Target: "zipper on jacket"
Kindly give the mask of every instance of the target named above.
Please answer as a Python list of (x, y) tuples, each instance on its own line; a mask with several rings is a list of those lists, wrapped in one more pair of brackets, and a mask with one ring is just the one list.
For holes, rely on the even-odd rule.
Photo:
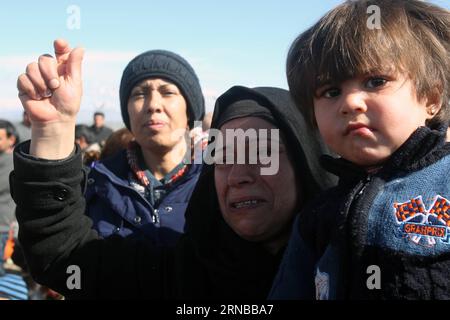
[(352, 202), (353, 202), (352, 204), (363, 194), (366, 187), (369, 183), (371, 181), (372, 175), (368, 174), (370, 175), (367, 175), (363, 182), (361, 188), (360, 186), (360, 190), (355, 197)]
[[(349, 223), (349, 219), (352, 219), (351, 213), (352, 213), (356, 204), (360, 198), (363, 194), (367, 186), (371, 182), (373, 174), (367, 174), (363, 181), (360, 182), (359, 190), (355, 194), (348, 209), (346, 221), (347, 227), (347, 233), (346, 256), (344, 261), (346, 272), (345, 276), (348, 280), (352, 279), (352, 275), (354, 271), (353, 268), (353, 261), (348, 259), (352, 258), (352, 252), (351, 237), (349, 233), (350, 229)], [(344, 289), (345, 299), (348, 299), (350, 296), (350, 290), (352, 289), (352, 285), (350, 283), (346, 283), (345, 286), (346, 288)]]

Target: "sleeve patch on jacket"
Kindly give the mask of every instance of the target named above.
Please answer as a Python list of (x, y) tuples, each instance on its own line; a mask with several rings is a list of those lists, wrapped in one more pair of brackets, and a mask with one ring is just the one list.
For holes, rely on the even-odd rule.
[(434, 247), (438, 240), (446, 244), (450, 244), (450, 234), (449, 230), (450, 224), (450, 201), (437, 194), (429, 210), (426, 209), (421, 196), (415, 198), (403, 203), (394, 203), (394, 211), (397, 223), (400, 225), (401, 234), (409, 240), (418, 245), (429, 247)]

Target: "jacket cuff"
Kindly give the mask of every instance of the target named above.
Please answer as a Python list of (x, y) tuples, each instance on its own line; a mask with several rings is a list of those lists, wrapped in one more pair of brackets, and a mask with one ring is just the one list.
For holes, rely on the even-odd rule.
[(39, 209), (59, 209), (79, 199), (83, 192), (86, 179), (86, 173), (83, 169), (82, 164), (82, 155), (78, 146), (76, 146), (75, 152), (66, 159), (58, 160), (45, 160), (36, 158), (29, 155), (30, 140), (18, 145), (14, 151), (14, 169), (10, 175), (10, 188), (11, 194), (16, 204), (26, 208)]
[(74, 144), (74, 150), (69, 157), (61, 160), (49, 160), (37, 158), (29, 154), (30, 144), (31, 140), (29, 140), (18, 145), (14, 150), (14, 170), (18, 179), (25, 180), (30, 178), (41, 181), (56, 180), (60, 178), (65, 178), (69, 175), (73, 176), (73, 172), (81, 170), (82, 166), (82, 155), (78, 145)]
[(74, 147), (71, 153), (68, 157), (64, 159), (54, 160), (44, 159), (33, 156), (29, 154), (30, 144), (31, 146), (31, 140), (28, 140), (18, 145), (16, 149), (20, 154), (22, 156), (27, 159), (34, 160), (42, 162), (61, 162), (66, 160), (74, 156), (77, 150), (78, 144), (74, 144)]

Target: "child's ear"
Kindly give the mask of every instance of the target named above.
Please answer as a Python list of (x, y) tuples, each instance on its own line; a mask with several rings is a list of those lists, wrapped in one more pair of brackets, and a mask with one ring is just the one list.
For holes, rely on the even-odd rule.
[(439, 111), (440, 110), (440, 106), (438, 106), (434, 104), (430, 105), (428, 105), (427, 108), (427, 112), (429, 116), (428, 119), (432, 119)]
[(431, 119), (438, 114), (442, 106), (441, 95), (440, 91), (436, 88), (426, 97), (426, 107), (429, 118), (427, 119)]

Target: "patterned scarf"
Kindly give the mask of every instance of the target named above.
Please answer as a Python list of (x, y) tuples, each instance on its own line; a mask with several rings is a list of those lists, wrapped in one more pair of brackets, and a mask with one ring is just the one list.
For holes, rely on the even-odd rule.
[[(133, 139), (128, 145), (126, 152), (128, 163), (133, 172), (135, 177), (141, 186), (145, 188), (149, 186), (150, 182), (143, 169), (139, 165), (138, 157), (138, 153), (140, 150), (140, 145)], [(207, 145), (208, 141), (208, 134), (198, 129), (200, 128), (195, 128), (190, 131), (191, 145), (191, 163), (196, 163), (195, 161), (201, 154), (205, 149)], [(168, 181), (166, 181), (165, 186), (169, 186), (181, 178), (187, 172), (188, 172), (191, 165), (184, 164), (176, 173), (172, 175)], [(198, 150), (201, 150), (200, 155)]]

